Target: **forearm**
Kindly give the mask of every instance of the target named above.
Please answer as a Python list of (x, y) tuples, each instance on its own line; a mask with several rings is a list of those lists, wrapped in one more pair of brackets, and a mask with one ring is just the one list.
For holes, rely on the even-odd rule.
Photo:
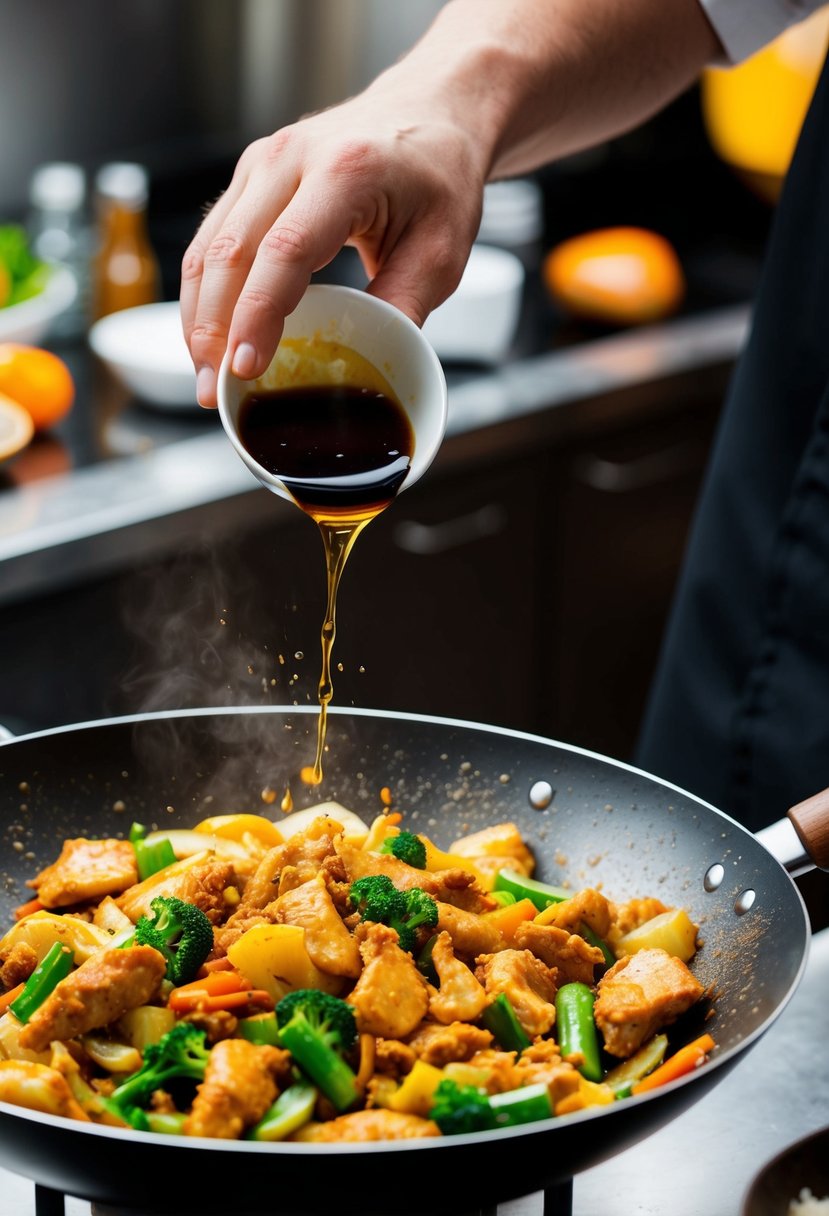
[(721, 45), (697, 0), (509, 0), (450, 0), (416, 47), (371, 86), (379, 95), (391, 87), (399, 102), (401, 88), (411, 87), (413, 99), (426, 93), (445, 108), (446, 116), (477, 139), (488, 179), (522, 173), (636, 127), (690, 86), (705, 65), (721, 56)]

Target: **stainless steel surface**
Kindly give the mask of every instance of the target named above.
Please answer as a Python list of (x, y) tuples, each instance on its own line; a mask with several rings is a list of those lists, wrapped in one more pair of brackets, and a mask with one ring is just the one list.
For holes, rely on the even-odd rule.
[[(826, 998), (829, 991), (829, 929), (813, 936), (806, 972), (795, 996), (769, 1031), (747, 1056), (705, 1099), (630, 1150), (575, 1178), (572, 1216), (739, 1216), (742, 1199), (756, 1172), (785, 1145), (825, 1125), (829, 1116), (829, 1055), (825, 1049)], [(30, 1182), (0, 1169), (0, 1216), (34, 1216), (34, 1188)], [(543, 1216), (540, 1194), (500, 1207), (501, 1216)], [(66, 1205), (67, 1216), (90, 1216), (90, 1205), (70, 1198)]]
[[(204, 434), (8, 490), (0, 494), (0, 603), (40, 594), (85, 577), (130, 567), (138, 558), (168, 554), (188, 535), (230, 527), (242, 518), (251, 524), (257, 511), (272, 521), (294, 508), (264, 491), (238, 458), (217, 422), (216, 433)], [(538, 427), (574, 404), (731, 363), (743, 346), (750, 311), (743, 305), (688, 317), (506, 364), (494, 371), (450, 384), (447, 438), (439, 462), (473, 443), (476, 459), (511, 444), (531, 450), (539, 441)], [(410, 546), (446, 544), (446, 536), (404, 536)], [(463, 527), (493, 527), (492, 520), (465, 520)]]

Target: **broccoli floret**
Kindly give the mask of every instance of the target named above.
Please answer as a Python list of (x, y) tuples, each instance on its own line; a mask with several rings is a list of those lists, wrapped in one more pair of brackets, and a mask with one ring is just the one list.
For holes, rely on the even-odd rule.
[(440, 1082), (436, 1088), (429, 1116), (439, 1126), (443, 1135), (453, 1135), (513, 1126), (552, 1117), (553, 1109), (547, 1085), (542, 1081), (490, 1096), (485, 1091), (469, 1085), (461, 1085), (449, 1079)]
[(419, 928), (432, 929), (438, 924), (439, 912), (435, 900), (420, 888), (412, 888), (405, 891), (398, 890), (386, 875), (371, 875), (357, 880), (350, 886), (349, 897), (351, 904), (360, 911), (361, 919), (387, 925), (397, 931), (401, 948), (411, 953), (417, 948)]
[(173, 1081), (185, 1079), (198, 1083), (203, 1080), (210, 1053), (205, 1040), (205, 1031), (188, 1022), (178, 1023), (157, 1042), (146, 1047), (141, 1068), (115, 1089), (111, 1096), (105, 1100), (112, 1110), (132, 1126), (142, 1130), (149, 1130), (146, 1109), (155, 1091), (166, 1088)]
[(354, 1072), (343, 1057), (351, 1051), (357, 1041), (357, 1028), (354, 1008), (345, 1001), (316, 989), (301, 989), (289, 993), (278, 1002), (275, 1009), (281, 1045), (291, 1053), (295, 1063), (341, 1112), (354, 1105), (359, 1095)]
[(470, 1085), (460, 1085), (451, 1080), (442, 1080), (434, 1091), (434, 1103), (428, 1115), (440, 1128), (444, 1135), (491, 1130), (497, 1125), (487, 1092)]
[(148, 945), (158, 950), (167, 961), (166, 978), (176, 985), (186, 983), (194, 977), (212, 949), (214, 944), (212, 923), (199, 907), (172, 896), (157, 896), (151, 902), (152, 917), (141, 916), (136, 923), (134, 933), (122, 945)]
[(425, 869), (426, 863), (426, 846), (420, 837), (408, 831), (401, 831), (396, 835), (386, 837), (379, 851), (385, 854), (390, 854), (405, 863), (417, 869)]

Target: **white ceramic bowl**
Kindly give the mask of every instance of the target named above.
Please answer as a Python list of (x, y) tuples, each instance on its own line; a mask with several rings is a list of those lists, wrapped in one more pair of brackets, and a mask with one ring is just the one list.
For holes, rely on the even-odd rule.
[(514, 254), (498, 247), (476, 244), (472, 249), (460, 283), (454, 293), (431, 313), (424, 324), (423, 332), (442, 359), (496, 364), (505, 357), (514, 338), (519, 317), (525, 278), (523, 262)]
[(198, 408), (195, 370), (183, 336), (178, 301), (137, 306), (110, 314), (96, 322), (89, 330), (89, 346), (119, 381), (137, 397), (160, 408), (177, 409), (191, 406)]
[(400, 489), (407, 489), (423, 475), (436, 455), (445, 434), (448, 409), (447, 385), (440, 360), (420, 329), (398, 309), (362, 290), (338, 285), (311, 284), (295, 310), (286, 318), (282, 341), (268, 370), (258, 380), (246, 381), (233, 376), (227, 355), (220, 368), (217, 387), (219, 412), (223, 426), (240, 457), (264, 485), (286, 499), (294, 500), (281, 481), (255, 461), (238, 438), (238, 415), (243, 400), (253, 389), (278, 387), (289, 374), (291, 382), (310, 384), (354, 382), (338, 363), (309, 358), (304, 368), (287, 370), (287, 361), (296, 359), (283, 339), (305, 339), (311, 342), (336, 342), (356, 352), (381, 372), (407, 413), (416, 439), (411, 466)]
[(0, 308), (0, 341), (36, 345), (46, 338), (53, 323), (74, 301), (78, 291), (75, 277), (67, 268), (55, 266), (42, 291), (35, 296), (11, 306)]

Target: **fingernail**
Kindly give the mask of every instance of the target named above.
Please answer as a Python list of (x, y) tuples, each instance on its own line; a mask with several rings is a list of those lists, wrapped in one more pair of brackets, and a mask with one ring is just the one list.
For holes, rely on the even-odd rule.
[(215, 381), (214, 373), (212, 368), (207, 365), (198, 370), (196, 381), (196, 393), (199, 404), (204, 405), (208, 403), (211, 399)]
[(254, 374), (257, 357), (256, 351), (252, 344), (243, 341), (235, 350), (232, 362), (232, 368), (233, 374), (240, 378), (251, 378)]

